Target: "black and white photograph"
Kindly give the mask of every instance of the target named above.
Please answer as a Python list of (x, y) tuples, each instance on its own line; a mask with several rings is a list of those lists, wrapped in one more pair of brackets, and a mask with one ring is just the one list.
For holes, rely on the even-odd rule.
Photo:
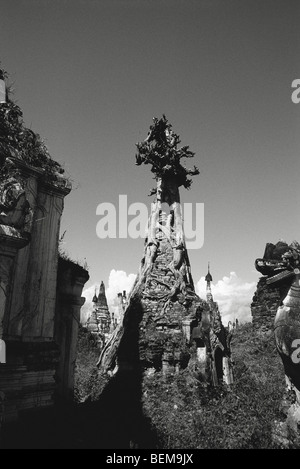
[(193, 465), (201, 462), (201, 450), (279, 450), (300, 449), (300, 4), (299, 0), (0, 0), (0, 449), (100, 449), (98, 461), (106, 465), (123, 464), (138, 466), (157, 464)]

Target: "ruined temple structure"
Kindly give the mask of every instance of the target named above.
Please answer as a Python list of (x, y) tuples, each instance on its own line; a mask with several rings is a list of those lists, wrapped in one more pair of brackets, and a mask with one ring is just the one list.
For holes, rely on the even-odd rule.
[(84, 285), (89, 277), (85, 269), (69, 260), (60, 257), (58, 252), (60, 220), (62, 215), (65, 197), (70, 193), (71, 187), (60, 165), (52, 160), (39, 136), (24, 126), (20, 108), (11, 101), (6, 90), (0, 105), (0, 338), (6, 345), (6, 363), (0, 364), (0, 422), (5, 425), (18, 419), (25, 414), (54, 405), (56, 399), (73, 399), (74, 366), (80, 310), (84, 300), (81, 296)]
[[(286, 420), (283, 425), (283, 428), (288, 446), (296, 448), (300, 448), (300, 246), (297, 241), (293, 241), (290, 245), (281, 241), (275, 245), (271, 244), (267, 244), (264, 257), (256, 260), (256, 268), (265, 275), (264, 280), (264, 284), (269, 288), (273, 288), (276, 293), (276, 298), (274, 294), (273, 309), (269, 309), (272, 319), (277, 349), (282, 360), (285, 373), (286, 383), (286, 392), (283, 398), (283, 405), (282, 407), (286, 414)], [(277, 302), (277, 309), (275, 319), (273, 313)]]
[[(217, 302), (214, 301), (212, 293), (211, 284), (213, 279), (208, 265), (208, 272), (205, 278), (206, 284), (206, 300), (209, 307), (210, 315), (210, 321), (211, 325), (210, 330), (210, 354), (211, 358), (210, 367), (212, 383), (217, 385), (223, 382), (230, 385), (233, 381), (233, 366), (231, 358), (230, 344), (232, 337), (233, 328), (230, 327), (226, 329), (223, 326), (221, 316)], [(197, 324), (198, 325), (192, 328), (191, 336), (192, 344), (196, 346), (197, 360), (205, 365), (208, 360), (208, 348), (202, 338), (201, 329), (201, 325)]]
[(97, 289), (95, 289), (95, 293), (93, 299), (93, 307), (84, 326), (87, 330), (89, 332), (95, 336), (97, 340), (99, 348), (102, 349), (106, 343), (110, 340), (112, 334), (118, 325), (123, 319), (124, 313), (128, 304), (127, 296), (125, 291), (118, 293), (116, 300), (117, 305), (115, 306), (113, 311), (110, 314), (107, 301), (104, 282), (102, 281), (100, 286), (98, 296), (97, 293)]
[(233, 332), (235, 330), (239, 327), (239, 323), (238, 319), (234, 319), (236, 320), (230, 321), (228, 323), (227, 328), (229, 332)]
[(101, 349), (110, 337), (117, 325), (117, 320), (113, 311), (110, 315), (108, 306), (107, 301), (104, 282), (102, 281), (99, 289), (99, 293), (97, 296), (97, 292), (95, 289), (95, 294), (93, 298), (93, 309), (90, 315), (87, 320), (86, 327), (89, 332), (96, 336)]
[(98, 333), (108, 334), (111, 330), (114, 325), (114, 317), (112, 318), (109, 311), (107, 301), (104, 282), (102, 281), (99, 289), (99, 293), (97, 296), (97, 292), (95, 289), (95, 294), (93, 298), (93, 310), (89, 318), (88, 318), (86, 326), (89, 332), (97, 334)]
[(255, 262), (255, 267), (262, 275), (258, 281), (257, 288), (252, 300), (251, 309), (253, 327), (263, 332), (265, 332), (273, 330), (274, 324), (274, 319), (278, 308), (287, 294), (291, 282), (289, 278), (280, 278), (280, 282), (270, 282), (269, 280), (273, 275), (275, 270), (276, 271), (280, 272), (280, 267), (278, 265), (282, 259), (282, 255), (288, 251), (289, 247), (287, 243), (283, 241), (280, 241), (275, 244), (267, 243), (266, 245), (264, 254), (262, 258), (258, 258)]
[(183, 158), (190, 158), (195, 155), (186, 147), (179, 148), (180, 139), (173, 131), (164, 115), (161, 119), (154, 118), (154, 122), (145, 141), (137, 145), (136, 165), (150, 164), (156, 180), (156, 187), (150, 194), (156, 196), (151, 208), (143, 257), (135, 283), (130, 293), (123, 321), (118, 326), (101, 353), (98, 365), (101, 370), (111, 375), (119, 371), (140, 369), (162, 371), (167, 374), (192, 366), (196, 361), (202, 370), (203, 378), (207, 383), (232, 382), (232, 373), (230, 369), (230, 335), (222, 323), (219, 311), (210, 291), (210, 272), (207, 277), (208, 293), (207, 301), (200, 298), (195, 292), (184, 234), (179, 192), (181, 185), (188, 189), (191, 184), (190, 176), (199, 174), (198, 168), (187, 169), (179, 162)]

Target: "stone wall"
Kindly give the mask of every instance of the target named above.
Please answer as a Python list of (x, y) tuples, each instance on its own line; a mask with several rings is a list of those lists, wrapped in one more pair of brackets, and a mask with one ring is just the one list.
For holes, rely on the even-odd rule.
[(272, 330), (274, 326), (274, 319), (281, 300), (280, 290), (278, 287), (272, 286), (266, 284), (267, 277), (261, 277), (257, 285), (257, 289), (253, 297), (252, 304), (251, 303), (252, 322), (255, 329)]
[(74, 373), (78, 332), (80, 321), (80, 310), (86, 299), (81, 296), (83, 288), (89, 277), (87, 271), (79, 265), (60, 257), (58, 265), (57, 292), (55, 323), (55, 332), (54, 337), (60, 348), (60, 360), (57, 369), (56, 379), (57, 385), (56, 395), (64, 399), (72, 399), (74, 386)]
[(42, 168), (34, 168), (25, 163), (19, 158), (6, 158), (6, 165), (9, 162), (13, 176), (1, 181), (1, 199), (3, 211), (0, 215), (0, 336), (6, 343), (6, 364), (0, 364), (0, 421), (7, 423), (16, 421), (22, 412), (45, 408), (54, 404), (55, 395), (70, 397), (72, 393), (74, 361), (77, 337), (77, 321), (79, 321), (80, 308), (84, 301), (81, 295), (84, 284), (88, 279), (88, 272), (70, 262), (58, 261), (58, 246), (60, 223), (65, 197), (72, 190), (66, 179), (61, 178), (50, 182)]
[(273, 330), (275, 316), (278, 308), (281, 304), (287, 293), (291, 283), (291, 279), (284, 279), (279, 282), (276, 282), (268, 284), (267, 280), (277, 272), (272, 270), (273, 263), (280, 262), (282, 254), (288, 250), (288, 246), (287, 243), (279, 241), (276, 245), (269, 243), (266, 244), (264, 255), (262, 259), (257, 259), (255, 264), (258, 271), (264, 274), (258, 281), (257, 288), (254, 294), (251, 306), (252, 322), (255, 329), (261, 329), (261, 331), (266, 331)]

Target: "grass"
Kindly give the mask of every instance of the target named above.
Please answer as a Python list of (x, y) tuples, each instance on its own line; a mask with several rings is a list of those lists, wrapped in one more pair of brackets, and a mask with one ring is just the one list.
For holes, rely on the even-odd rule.
[[(234, 363), (234, 384), (229, 388), (225, 386), (214, 387), (206, 386), (198, 380), (198, 376), (187, 368), (176, 375), (163, 376), (161, 372), (141, 376), (140, 404), (146, 419), (151, 422), (152, 430), (157, 434), (157, 447), (161, 449), (274, 449), (280, 447), (273, 441), (272, 432), (275, 421), (282, 421), (284, 417), (280, 410), (280, 406), (284, 391), (284, 373), (282, 363), (276, 350), (274, 337), (272, 332), (265, 334), (254, 331), (250, 323), (236, 329), (232, 343)], [(92, 340), (81, 330), (79, 341), (79, 357), (77, 361), (76, 386), (77, 398), (84, 399), (88, 395), (97, 397), (101, 385), (94, 364), (99, 354)]]
[(78, 343), (77, 349), (78, 351), (75, 366), (75, 380), (74, 397), (76, 402), (79, 403), (83, 402), (99, 387), (98, 372), (96, 365), (100, 352), (97, 342), (94, 336), (90, 333), (84, 327), (80, 326), (79, 328)]
[(231, 387), (223, 386), (216, 388), (203, 386), (188, 370), (183, 370), (177, 375), (165, 377), (158, 373), (144, 379), (143, 388), (143, 402), (146, 413), (150, 416), (158, 434), (161, 447), (165, 449), (195, 448), (202, 449), (235, 449), (276, 448), (272, 436), (273, 422), (283, 418), (280, 409), (280, 405), (284, 390), (284, 374), (282, 364), (276, 350), (273, 334), (261, 335), (253, 330), (250, 323), (236, 330), (232, 345), (235, 363), (234, 373), (235, 381)]

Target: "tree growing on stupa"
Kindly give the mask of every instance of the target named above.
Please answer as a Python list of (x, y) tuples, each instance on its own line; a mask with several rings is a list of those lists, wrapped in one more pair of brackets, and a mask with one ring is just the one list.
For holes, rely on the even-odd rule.
[[(181, 142), (179, 136), (172, 131), (172, 126), (163, 114), (162, 119), (153, 118), (153, 125), (150, 126), (150, 130), (146, 139), (142, 142), (136, 144), (138, 151), (136, 155), (136, 165), (147, 164), (152, 165), (151, 171), (154, 173), (157, 180), (164, 179), (174, 179), (178, 188), (183, 186), (187, 189), (191, 187), (192, 180), (189, 176), (199, 175), (199, 170), (195, 165), (193, 169), (186, 169), (181, 163), (181, 158), (191, 158), (195, 156), (195, 153), (189, 150), (189, 146), (178, 148), (178, 146)], [(150, 195), (156, 194), (157, 188), (153, 188)]]
[[(192, 182), (191, 176), (199, 175), (199, 168), (187, 169), (182, 163), (182, 159), (195, 157), (189, 146), (179, 147), (180, 139), (173, 131), (164, 114), (161, 119), (154, 118), (147, 137), (143, 142), (137, 144), (136, 165), (149, 164), (156, 181), (156, 188), (151, 191), (155, 198), (152, 204), (145, 241), (144, 252), (137, 277), (129, 296), (129, 303), (124, 315), (123, 323), (119, 325), (101, 353), (98, 365), (104, 371), (115, 374), (118, 369), (154, 369), (158, 371), (178, 370), (187, 367), (193, 353), (192, 340), (193, 329), (197, 336), (197, 343), (204, 358), (199, 365), (205, 378), (212, 379), (211, 342), (218, 343), (219, 337), (224, 342), (223, 351), (228, 354), (225, 330), (221, 323), (218, 311), (213, 311), (211, 306), (196, 294), (186, 247), (183, 225), (183, 218), (180, 201), (179, 188), (182, 186), (188, 189)], [(216, 328), (217, 333), (211, 331)]]

